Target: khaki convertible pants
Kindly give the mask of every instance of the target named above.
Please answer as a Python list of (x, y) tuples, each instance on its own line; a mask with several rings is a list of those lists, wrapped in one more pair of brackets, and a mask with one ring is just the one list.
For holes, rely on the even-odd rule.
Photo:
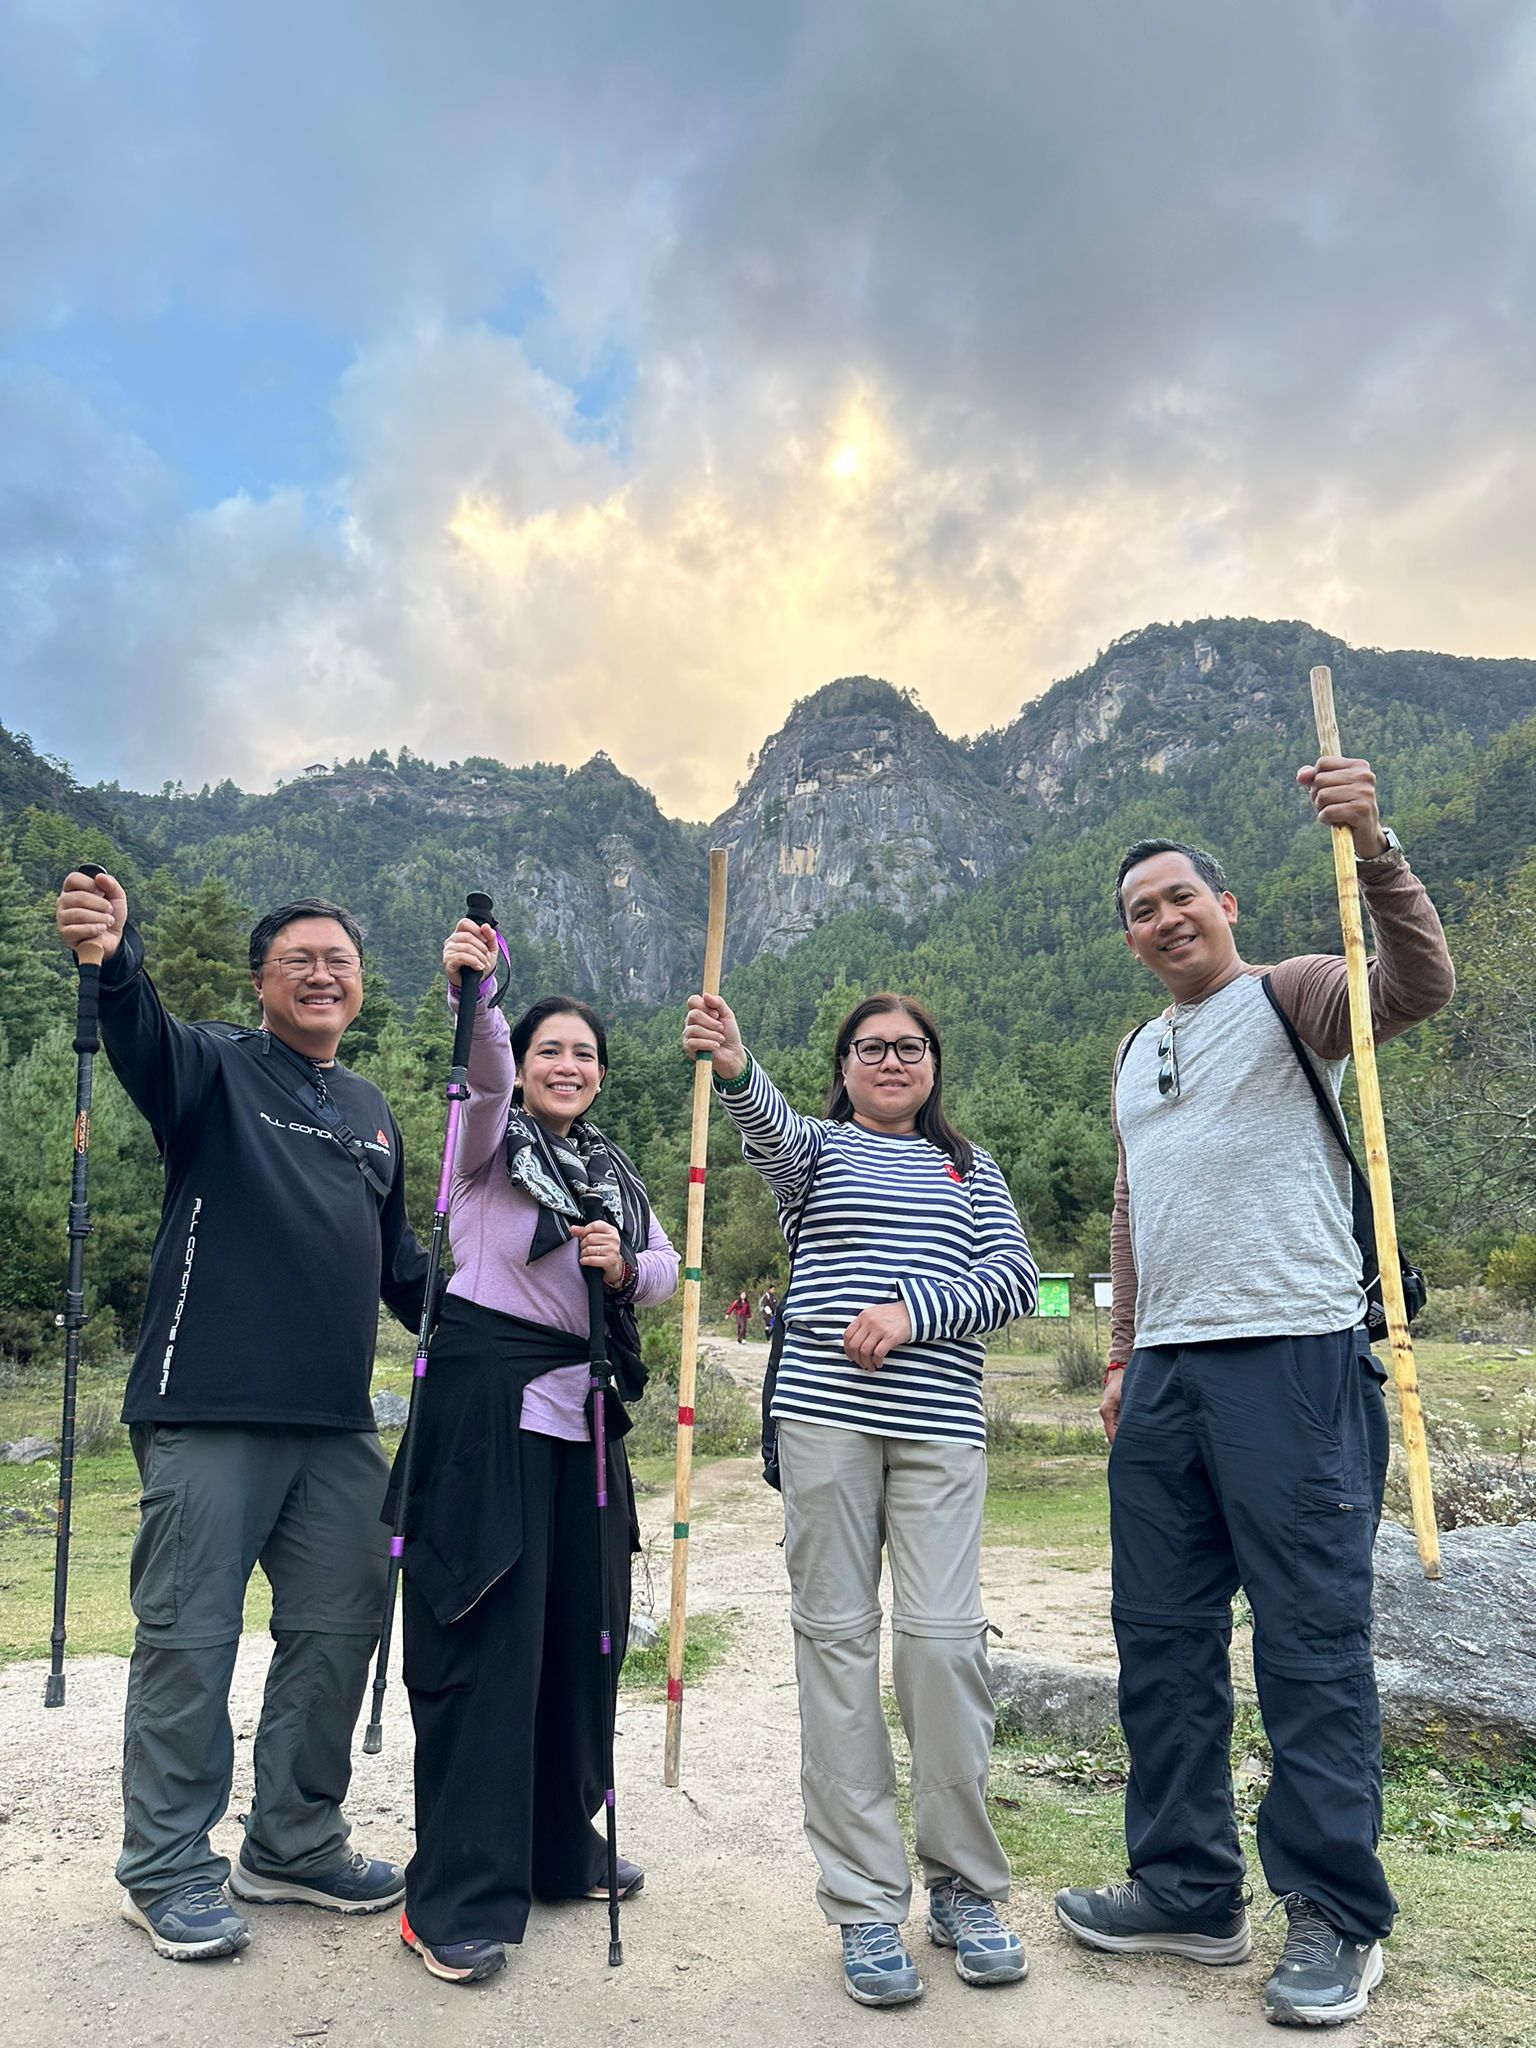
[(779, 1436), (802, 1738), (802, 1777), (807, 1837), (821, 1871), (817, 1897), (830, 1924), (902, 1923), (911, 1905), (911, 1878), (898, 1819), (894, 1764), (881, 1703), (879, 1586), (883, 1546), (891, 1563), (894, 1688), (912, 1756), (912, 1798), (917, 1850), (928, 1887), (958, 1876), (969, 1890), (998, 1902), (1009, 1895), (1009, 1867), (986, 1812), (985, 1794), (994, 1727), (979, 1584), (979, 1547), (987, 1468), (981, 1446), (886, 1437), (796, 1421), (783, 1421)]

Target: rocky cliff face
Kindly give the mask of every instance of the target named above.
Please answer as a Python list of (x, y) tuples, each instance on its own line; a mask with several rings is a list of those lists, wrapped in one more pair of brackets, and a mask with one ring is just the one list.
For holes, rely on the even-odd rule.
[(727, 965), (785, 950), (832, 913), (869, 906), (910, 918), (958, 890), (968, 888), (1020, 853), (1023, 844), (1014, 808), (978, 775), (964, 746), (948, 740), (917, 705), (885, 682), (861, 678), (837, 681), (798, 703), (782, 731), (767, 740), (738, 802), (707, 829), (708, 844), (727, 847), (732, 859)]
[[(735, 804), (702, 833), (663, 817), (653, 798), (600, 753), (578, 770), (475, 759), (436, 766), (405, 753), (315, 769), (271, 795), (249, 796), (228, 783), (196, 796), (74, 792), (82, 802), (111, 798), (108, 815), (141, 838), (144, 867), (171, 860), (186, 879), (217, 871), (252, 905), (308, 893), (321, 883), (358, 909), (397, 993), (411, 998), (432, 977), (445, 918), (458, 916), (465, 886), (490, 888), (511, 929), (560, 951), (536, 972), (572, 978), (605, 1001), (648, 1006), (674, 999), (697, 980), (703, 945), (706, 842), (731, 851), (727, 966), (783, 952), (830, 915), (864, 906), (910, 920), (1022, 859), (1053, 817), (1107, 814), (1126, 784), (1156, 773), (1195, 789), (1219, 750), (1245, 740), (1287, 734), (1299, 757), (1311, 727), (1307, 667), (1332, 664), (1348, 741), (1421, 749), (1440, 733), (1485, 740), (1536, 709), (1536, 663), (1352, 649), (1302, 623), (1228, 619), (1149, 627), (1116, 642), (1088, 668), (1056, 685), (1007, 727), (970, 743), (949, 740), (912, 698), (873, 678), (842, 679), (803, 699), (764, 745)], [(0, 804), (50, 800), (29, 748), (0, 731)]]
[(1161, 774), (1174, 771), (1198, 753), (1211, 752), (1238, 734), (1268, 729), (1283, 732), (1296, 721), (1292, 678), (1276, 678), (1260, 659), (1224, 648), (1200, 629), (1153, 629), (1118, 641), (1088, 671), (1055, 686), (1003, 732), (982, 742), (977, 753), (1008, 791), (1029, 807), (1054, 808), (1069, 802), (1108, 765), (1132, 763)]

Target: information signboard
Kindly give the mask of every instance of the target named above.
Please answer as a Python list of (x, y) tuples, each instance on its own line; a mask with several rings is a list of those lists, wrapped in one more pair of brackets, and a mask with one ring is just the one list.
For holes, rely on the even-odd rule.
[(1071, 1311), (1070, 1289), (1072, 1277), (1071, 1273), (1040, 1273), (1036, 1315), (1040, 1318), (1069, 1318)]

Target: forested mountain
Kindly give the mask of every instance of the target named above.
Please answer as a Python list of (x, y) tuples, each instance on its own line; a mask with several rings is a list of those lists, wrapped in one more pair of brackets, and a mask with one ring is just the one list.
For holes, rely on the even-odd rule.
[[(25, 1348), (56, 1288), (68, 1161), (67, 967), (48, 931), (47, 896), (77, 857), (115, 865), (147, 929), (156, 980), (183, 1014), (250, 1016), (242, 939), (252, 910), (290, 895), (329, 893), (358, 910), (367, 932), (371, 994), (343, 1052), (384, 1084), (403, 1120), (413, 1206), (425, 1215), (439, 1127), (444, 1018), (435, 973), (441, 938), (473, 886), (492, 892), (513, 946), (516, 999), (559, 985), (599, 998), (616, 1016), (605, 1118), (641, 1163), (669, 1225), (683, 1210), (688, 1071), (677, 1052), (678, 1004), (701, 958), (705, 845), (732, 851), (728, 992), (752, 1046), (804, 1107), (819, 1102), (835, 1023), (858, 994), (884, 984), (920, 995), (942, 1019), (951, 1113), (1001, 1161), (1043, 1258), (1088, 1267), (1104, 1263), (1113, 1162), (1103, 1106), (1115, 1039), (1158, 1001), (1118, 930), (1111, 883), (1122, 848), (1137, 836), (1190, 837), (1222, 855), (1241, 903), (1240, 943), (1251, 960), (1339, 945), (1330, 851), (1293, 776), (1314, 751), (1307, 669), (1331, 663), (1345, 747), (1376, 763), (1386, 809), (1451, 925), (1463, 991), (1448, 1017), (1389, 1048), (1384, 1059), (1406, 1235), (1447, 1265), (1467, 1269), (1536, 1219), (1536, 663), (1351, 649), (1302, 623), (1205, 620), (1130, 634), (1000, 729), (969, 743), (946, 738), (911, 695), (871, 678), (844, 678), (803, 699), (753, 759), (732, 808), (707, 828), (676, 823), (602, 754), (576, 770), (473, 759), (437, 767), (404, 752), (315, 768), (274, 793), (82, 790), (20, 737), (0, 732), (0, 1101), (0, 1347)], [(153, 1152), (107, 1079), (93, 1139), (101, 1213), (117, 1220), (92, 1253), (102, 1300), (131, 1326), (153, 1219)], [(769, 1271), (777, 1255), (772, 1216), (722, 1128), (711, 1178), (712, 1280), (728, 1287)], [(39, 1167), (34, 1134), (54, 1124), (64, 1135)]]
[[(1030, 895), (1030, 869), (1066, 835), (1165, 817), (1223, 850), (1235, 875), (1268, 904), (1305, 831), (1307, 812), (1289, 782), (1311, 736), (1309, 666), (1331, 662), (1346, 745), (1376, 762), (1395, 813), (1443, 805), (1476, 752), (1536, 709), (1536, 663), (1354, 649), (1302, 623), (1210, 619), (1132, 633), (1021, 712), (1013, 724), (969, 742), (945, 737), (912, 695), (870, 678), (844, 678), (797, 702), (781, 731), (765, 738), (732, 807), (702, 830), (666, 819), (651, 796), (600, 753), (575, 770), (544, 764), (513, 768), (483, 757), (436, 766), (409, 753), (318, 765), (275, 792), (246, 794), (229, 781), (199, 791), (76, 790), (61, 769), (0, 734), (0, 814), (27, 817), (29, 881), (63, 845), (41, 820), (63, 813), (91, 832), (111, 832), (145, 879), (160, 865), (183, 887), (216, 875), (248, 906), (327, 887), (358, 913), (395, 998), (412, 1001), (433, 974), (438, 933), (472, 886), (490, 890), (533, 975), (557, 975), (614, 1006), (643, 1008), (679, 995), (694, 971), (703, 933), (703, 842), (732, 850), (731, 965), (785, 954), (836, 912), (891, 913), (908, 926), (1012, 877)], [(1518, 851), (1531, 797), (1511, 756), (1508, 838)], [(1486, 873), (1498, 848), (1474, 849), (1463, 834), (1451, 868)], [(1313, 928), (1308, 917), (1281, 910), (1276, 943)], [(1034, 929), (1031, 944), (1054, 952), (1057, 939)]]

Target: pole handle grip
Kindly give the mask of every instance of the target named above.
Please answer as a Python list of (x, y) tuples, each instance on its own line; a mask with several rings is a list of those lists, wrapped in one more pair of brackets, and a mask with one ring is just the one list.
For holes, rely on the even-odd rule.
[[(466, 1068), (470, 1057), (475, 1014), (480, 992), (480, 977), (467, 970), (461, 970), (458, 981), (459, 1001), (453, 1042), (452, 1065), (456, 1070)], [(466, 899), (466, 913), (476, 924), (488, 924), (495, 928), (492, 899), (482, 892), (470, 892)]]
[[(604, 1292), (604, 1277), (600, 1267), (581, 1267), (588, 1293), (590, 1361), (595, 1372), (606, 1372), (608, 1362), (607, 1331)], [(581, 1197), (582, 1223), (587, 1224), (606, 1221), (607, 1213), (599, 1196), (589, 1191)]]

